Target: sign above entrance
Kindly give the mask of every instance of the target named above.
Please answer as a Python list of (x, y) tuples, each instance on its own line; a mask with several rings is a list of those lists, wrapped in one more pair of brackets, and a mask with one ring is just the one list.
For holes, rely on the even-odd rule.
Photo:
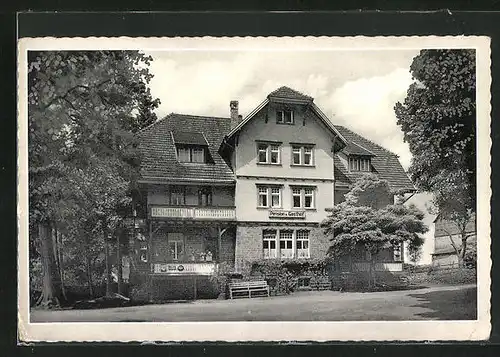
[(216, 267), (216, 263), (186, 263), (182, 264), (172, 263), (155, 263), (153, 267), (153, 271), (155, 274), (178, 275), (211, 275), (215, 273)]
[(269, 218), (284, 218), (301, 219), (305, 219), (305, 211), (287, 210), (269, 210)]

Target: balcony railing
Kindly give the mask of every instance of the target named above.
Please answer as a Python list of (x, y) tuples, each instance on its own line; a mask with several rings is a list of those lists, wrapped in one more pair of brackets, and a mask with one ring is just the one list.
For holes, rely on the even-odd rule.
[(183, 219), (206, 220), (235, 220), (236, 216), (235, 209), (231, 207), (186, 207), (164, 206), (153, 206), (151, 209), (151, 218), (172, 218)]

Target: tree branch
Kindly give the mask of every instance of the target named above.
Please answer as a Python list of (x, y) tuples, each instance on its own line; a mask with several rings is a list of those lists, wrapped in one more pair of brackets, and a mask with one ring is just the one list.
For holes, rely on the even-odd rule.
[(456, 246), (452, 236), (449, 232), (444, 229), (443, 230), (447, 235), (448, 233), (448, 236), (450, 240), (450, 242), (453, 248), (454, 249), (457, 256), (458, 258), (460, 255), (460, 253), (457, 247)]

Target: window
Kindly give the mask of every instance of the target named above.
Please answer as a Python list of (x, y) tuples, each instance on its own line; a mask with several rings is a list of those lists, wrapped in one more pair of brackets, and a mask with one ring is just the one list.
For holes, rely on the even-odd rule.
[(310, 257), (309, 248), (309, 231), (303, 230), (298, 230), (296, 233), (296, 241), (297, 257), (300, 258), (308, 258)]
[(265, 144), (259, 144), (258, 147), (258, 162), (261, 163), (268, 163), (268, 149), (267, 151), (268, 146)]
[(275, 258), (286, 259), (290, 259), (295, 257), (305, 259), (310, 258), (309, 230), (295, 230), (285, 229), (283, 230), (267, 229), (263, 231), (263, 255), (265, 259), (271, 259)]
[(314, 190), (311, 188), (304, 188), (304, 207), (307, 208), (314, 208)]
[(178, 233), (169, 233), (168, 235), (168, 239), (169, 255), (171, 260), (176, 261), (181, 260), (183, 255), (183, 250), (184, 243), (182, 234)]
[(264, 258), (267, 259), (277, 258), (276, 235), (276, 230), (264, 230), (263, 233), (263, 242)]
[(349, 170), (352, 171), (363, 171), (367, 172), (371, 171), (370, 167), (371, 165), (370, 158), (353, 157), (349, 157)]
[(258, 207), (270, 207), (277, 208), (281, 207), (281, 187), (273, 186), (258, 186)]
[(311, 187), (306, 187), (302, 188), (298, 187), (292, 187), (292, 208), (306, 208), (311, 209), (315, 208), (315, 188)]
[(281, 189), (278, 187), (272, 187), (271, 190), (271, 207), (281, 207)]
[(273, 164), (278, 164), (280, 161), (280, 153), (279, 146), (277, 145), (271, 145), (270, 148), (271, 155), (270, 158), (270, 162)]
[(202, 147), (198, 147), (180, 146), (178, 147), (177, 148), (177, 153), (179, 162), (205, 163), (205, 149)]
[(173, 205), (184, 205), (185, 203), (185, 194), (184, 187), (180, 186), (172, 186), (170, 190), (170, 204)]
[(278, 144), (265, 144), (262, 143), (258, 144), (258, 162), (262, 164), (280, 164), (280, 145)]
[(280, 252), (280, 257), (283, 258), (293, 258), (294, 256), (293, 245), (293, 231), (286, 231), (282, 230), (279, 232)]
[(191, 148), (192, 158), (191, 162), (202, 163), (204, 162), (204, 150), (201, 148)]
[(311, 147), (304, 147), (304, 162), (303, 160), (304, 165), (313, 165), (313, 156), (312, 154), (313, 152)]
[(301, 163), (301, 148), (299, 147), (292, 147), (292, 161), (294, 165), (300, 165)]
[(292, 188), (292, 194), (293, 208), (301, 208), (302, 206), (302, 193), (300, 188)]
[(266, 187), (258, 187), (258, 195), (259, 199), (258, 206), (261, 207), (268, 207), (268, 188)]
[(212, 191), (211, 187), (203, 187), (199, 189), (198, 194), (198, 204), (201, 206), (211, 206), (212, 204)]
[(182, 148), (182, 147), (177, 149), (178, 154), (178, 158), (180, 162), (190, 162), (190, 149), (188, 148)]
[(292, 164), (295, 165), (312, 166), (314, 165), (313, 160), (313, 148), (309, 146), (292, 146)]
[(291, 125), (294, 124), (294, 118), (293, 111), (289, 110), (278, 110), (276, 113), (276, 122), (279, 124), (287, 124)]

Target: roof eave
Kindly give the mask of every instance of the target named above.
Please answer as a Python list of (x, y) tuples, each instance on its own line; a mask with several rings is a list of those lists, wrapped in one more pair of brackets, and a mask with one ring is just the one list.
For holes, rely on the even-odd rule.
[(313, 100), (312, 98), (308, 99), (290, 98), (286, 97), (273, 96), (269, 95), (267, 99), (271, 102), (283, 103), (302, 104), (310, 104), (314, 101)]

